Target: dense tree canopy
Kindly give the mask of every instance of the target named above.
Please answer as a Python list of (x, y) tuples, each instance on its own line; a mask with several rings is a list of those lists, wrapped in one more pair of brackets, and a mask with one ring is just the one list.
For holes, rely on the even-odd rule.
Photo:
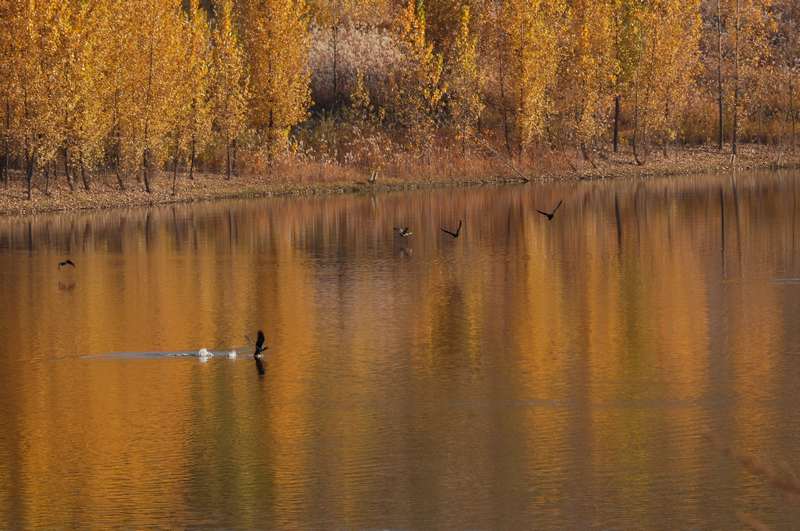
[(743, 141), (796, 143), (800, 62), (800, 9), (794, 0), (217, 0), (0, 0), (0, 178), (7, 179), (11, 168), (28, 179), (63, 177), (70, 187), (91, 188), (94, 174), (114, 175), (120, 189), (136, 182), (149, 191), (151, 179), (165, 170), (193, 174), (195, 165), (233, 177), (237, 152), (245, 152), (270, 164), (300, 152), (344, 163), (376, 164), (368, 158), (395, 152), (420, 154), (456, 139), (462, 151), (485, 144), (514, 157), (531, 157), (537, 145), (559, 150), (572, 145), (588, 160), (611, 149), (613, 137), (643, 165), (654, 146), (664, 150), (678, 142), (709, 142), (721, 134), (727, 151)]

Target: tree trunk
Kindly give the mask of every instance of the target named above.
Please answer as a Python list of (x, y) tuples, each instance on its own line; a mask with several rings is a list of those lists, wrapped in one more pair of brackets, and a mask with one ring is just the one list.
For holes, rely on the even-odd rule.
[(71, 174), (69, 170), (69, 152), (67, 147), (64, 147), (64, 163), (65, 177), (68, 184), (71, 192), (75, 189)]
[(172, 196), (176, 195), (176, 188), (178, 168), (179, 154), (179, 143), (180, 142), (176, 141), (174, 156), (173, 176), (172, 185)]
[(621, 106), (621, 96), (616, 94), (615, 99), (614, 123), (613, 130), (613, 152), (618, 154), (619, 134), (619, 126)]
[(147, 194), (151, 193), (150, 182), (150, 177), (149, 173), (150, 167), (149, 152), (149, 148), (145, 148), (143, 154), (143, 175), (145, 190)]
[(590, 156), (589, 155), (586, 146), (584, 142), (581, 142), (579, 147), (582, 157), (585, 161), (589, 162), (592, 167), (596, 169), (597, 167)]
[(125, 186), (122, 174), (120, 158), (118, 153), (117, 158), (115, 171), (120, 192), (121, 191), (125, 191)]
[(721, 0), (717, 0), (717, 20), (718, 42), (718, 96), (718, 149), (722, 152), (724, 141), (724, 117), (723, 94), (722, 61), (722, 32), (721, 9), (720, 4)]
[(274, 147), (273, 144), (274, 140), (273, 136), (274, 120), (273, 110), (271, 107), (269, 111), (268, 122), (268, 136), (267, 140), (268, 148), (267, 158), (268, 166), (268, 171), (271, 172), (271, 168), (273, 160), (273, 151)]
[(734, 57), (735, 61), (734, 66), (734, 105), (733, 118), (732, 141), (732, 159), (734, 163), (737, 155), (738, 127), (739, 101), (739, 42), (740, 20), (740, 0), (736, 0), (735, 25), (735, 53)]
[(231, 180), (232, 167), (231, 164), (231, 151), (232, 147), (230, 142), (226, 142), (226, 179)]
[(3, 156), (2, 175), (2, 179), (4, 186), (8, 187), (9, 177), (9, 172), (8, 168), (9, 164), (9, 146), (7, 137), (4, 141), (4, 151)]
[(32, 182), (36, 163), (37, 155), (35, 151), (31, 154), (26, 154), (26, 171), (27, 193), (27, 199), (30, 200), (32, 199)]
[(82, 156), (82, 152), (79, 152), (79, 162), (81, 177), (85, 191), (90, 191), (90, 182), (88, 173), (86, 170), (84, 162)]
[(190, 155), (189, 168), (189, 179), (192, 180), (194, 179), (193, 174), (194, 165), (196, 153), (196, 140), (193, 134), (191, 145)]
[(49, 165), (46, 164), (44, 167), (44, 194), (49, 197), (49, 189), (50, 173), (50, 169)]
[(236, 139), (234, 139), (232, 144), (233, 146), (232, 169), (232, 174), (238, 177), (239, 176), (238, 155), (238, 143)]
[(333, 108), (336, 109), (338, 104), (338, 37), (338, 21), (334, 21), (332, 28), (332, 51), (333, 69), (332, 73), (333, 97)]
[(635, 87), (634, 94), (635, 98), (634, 103), (634, 128), (632, 142), (633, 153), (636, 164), (640, 166), (644, 164), (644, 161), (640, 159), (639, 154), (638, 146), (639, 124), (639, 91), (638, 78), (635, 82)]

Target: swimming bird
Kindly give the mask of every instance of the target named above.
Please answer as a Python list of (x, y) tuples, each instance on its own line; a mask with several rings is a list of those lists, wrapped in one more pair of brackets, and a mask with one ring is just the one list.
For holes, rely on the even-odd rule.
[(559, 209), (563, 202), (563, 200), (560, 200), (556, 206), (550, 213), (543, 211), (537, 209), (536, 211), (542, 215), (547, 217), (548, 221), (552, 220), (557, 210)]
[(462, 227), (462, 220), (460, 220), (459, 223), (457, 230), (454, 232), (449, 231), (449, 230), (442, 227), (441, 230), (445, 233), (453, 237), (454, 238), (458, 238)]
[(257, 336), (254, 355), (253, 356), (256, 362), (256, 366), (259, 374), (263, 376), (265, 374), (265, 370), (262, 359), (263, 357), (262, 353), (268, 348), (264, 346), (265, 341), (265, 337), (263, 331), (259, 330)]
[(201, 348), (198, 352), (198, 357), (201, 362), (207, 362), (210, 358), (214, 356), (214, 354), (206, 349), (207, 348)]
[(70, 266), (74, 268), (75, 266), (74, 262), (73, 262), (69, 259), (66, 260), (58, 263), (59, 270), (62, 267), (66, 266)]
[(236, 350), (232, 350), (228, 352), (227, 357), (230, 359), (234, 359), (236, 358), (238, 354)]
[(394, 231), (395, 231), (401, 236), (406, 238), (414, 234), (413, 233), (413, 232), (409, 230), (409, 227), (394, 227)]

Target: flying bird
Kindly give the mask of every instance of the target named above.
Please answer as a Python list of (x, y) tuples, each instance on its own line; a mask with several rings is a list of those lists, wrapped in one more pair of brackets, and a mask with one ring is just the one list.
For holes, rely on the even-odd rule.
[(73, 262), (69, 259), (66, 260), (61, 262), (60, 261), (58, 265), (59, 269), (65, 266), (70, 266), (74, 268), (75, 266), (74, 262)]
[(410, 227), (394, 227), (394, 231), (395, 231), (401, 236), (406, 238), (414, 234), (413, 233), (409, 228)]
[(536, 211), (542, 215), (546, 217), (547, 217), (548, 221), (552, 220), (557, 210), (559, 209), (563, 202), (563, 200), (560, 200), (556, 206), (550, 213), (543, 211), (537, 209)]
[(458, 227), (455, 232), (451, 232), (451, 231), (443, 227), (441, 229), (443, 232), (453, 237), (454, 238), (458, 238), (462, 227), (462, 220), (460, 220), (459, 223)]
[(257, 336), (255, 347), (255, 351), (253, 356), (256, 362), (256, 366), (259, 374), (263, 376), (265, 373), (265, 369), (263, 363), (263, 357), (262, 353), (268, 348), (264, 346), (265, 341), (265, 337), (263, 331), (259, 330)]

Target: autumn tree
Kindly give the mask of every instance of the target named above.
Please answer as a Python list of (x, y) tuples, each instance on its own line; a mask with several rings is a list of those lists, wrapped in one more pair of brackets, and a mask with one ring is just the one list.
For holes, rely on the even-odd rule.
[(310, 76), (307, 63), (309, 42), (308, 37), (307, 9), (304, 0), (243, 0), (241, 16), (246, 55), (250, 74), (250, 84), (249, 115), (250, 123), (258, 132), (268, 160), (273, 161), (277, 154), (287, 146), (290, 128), (307, 118), (310, 102)]
[(178, 167), (184, 156), (188, 156), (189, 168), (189, 178), (192, 179), (197, 149), (204, 147), (210, 137), (211, 117), (209, 101), (210, 67), (210, 38), (208, 22), (205, 10), (201, 8), (197, 0), (190, 0), (183, 24), (181, 48), (183, 54), (182, 69), (173, 97), (173, 123), (170, 134), (174, 149), (173, 157), (173, 195), (176, 191)]
[(0, 140), (2, 144), (2, 150), (0, 164), (0, 179), (7, 186), (9, 178), (9, 170), (12, 147), (12, 135), (15, 128), (17, 95), (16, 90), (18, 86), (15, 81), (16, 73), (16, 60), (18, 56), (16, 49), (16, 44), (10, 23), (19, 20), (16, 10), (20, 8), (19, 4), (13, 0), (0, 0), (0, 117), (2, 117), (2, 136)]
[(653, 36), (655, 40), (652, 46), (653, 65), (656, 75), (655, 86), (653, 90), (653, 111), (650, 118), (652, 132), (660, 142), (665, 154), (668, 144), (675, 141), (679, 132), (680, 122), (683, 111), (688, 104), (688, 97), (694, 86), (699, 64), (701, 23), (699, 7), (700, 0), (663, 0), (653, 4), (654, 18), (659, 22), (659, 32)]
[(505, 22), (502, 30), (508, 34), (502, 42), (507, 48), (508, 74), (503, 82), (508, 84), (503, 94), (512, 101), (517, 152), (519, 156), (543, 130), (547, 116), (551, 109), (551, 90), (555, 85), (559, 59), (559, 35), (563, 30), (567, 8), (565, 0), (508, 0), (503, 7), (502, 18)]
[(461, 13), (459, 30), (454, 42), (452, 55), (446, 71), (446, 75), (449, 97), (448, 102), (453, 123), (456, 130), (456, 136), (462, 147), (462, 151), (466, 150), (467, 142), (475, 135), (475, 129), (484, 106), (482, 101), (483, 83), (483, 78), (477, 64), (477, 38), (470, 29), (471, 17), (469, 6), (464, 6)]
[(52, 160), (62, 140), (62, 132), (58, 125), (57, 99), (51, 96), (61, 75), (59, 58), (64, 42), (64, 35), (61, 26), (69, 16), (68, 6), (60, 2), (53, 0), (36, 2), (12, 3), (8, 16), (2, 20), (3, 26), (0, 30), (7, 33), (14, 43), (8, 64), (13, 66), (12, 86), (8, 92), (15, 101), (10, 105), (18, 114), (18, 119), (12, 122), (13, 127), (8, 131), (9, 143), (15, 147), (24, 164), (28, 199), (32, 197), (33, 176), (39, 167), (46, 167)]
[(733, 57), (733, 115), (732, 138), (732, 157), (736, 157), (741, 120), (746, 120), (753, 109), (759, 90), (765, 88), (762, 72), (772, 62), (771, 38), (776, 26), (768, 8), (771, 0), (728, 0), (729, 24), (732, 23)]
[(614, 63), (611, 71), (614, 97), (613, 131), (612, 142), (614, 152), (618, 152), (620, 125), (622, 114), (623, 97), (632, 95), (634, 75), (641, 60), (641, 55), (643, 51), (643, 32), (647, 29), (642, 26), (644, 19), (643, 15), (647, 8), (647, 4), (638, 0), (612, 0), (612, 9), (611, 18), (613, 41), (613, 55)]
[(426, 20), (424, 0), (409, 0), (401, 11), (396, 23), (396, 30), (405, 61), (400, 70), (395, 74), (393, 111), (396, 123), (407, 133), (407, 144), (416, 150), (431, 144), (441, 109), (442, 99), (447, 89), (443, 79), (443, 56), (434, 52), (432, 44), (426, 39)]
[(798, 87), (798, 75), (800, 71), (800, 4), (794, 0), (777, 0), (773, 5), (772, 18), (777, 22), (777, 30), (774, 36), (774, 58), (778, 76), (779, 85), (785, 88), (785, 113), (790, 129), (790, 145), (793, 150), (796, 146), (798, 111), (797, 95)]
[(104, 70), (108, 61), (108, 50), (101, 30), (105, 19), (111, 15), (107, 4), (76, 3), (66, 3), (68, 11), (61, 25), (63, 36), (60, 58), (60, 78), (51, 94), (61, 115), (59, 122), (63, 139), (62, 148), (65, 177), (70, 187), (74, 187), (73, 180), (79, 174), (85, 190), (90, 189), (90, 173), (101, 165), (104, 158), (105, 142), (111, 130), (111, 114), (107, 105), (107, 87)]
[(247, 90), (248, 80), (245, 68), (245, 57), (234, 25), (233, 0), (220, 0), (215, 6), (216, 20), (212, 35), (211, 105), (213, 132), (219, 143), (224, 146), (226, 165), (226, 178), (230, 180), (232, 173), (232, 154), (235, 144), (245, 130), (248, 94)]
[(569, 136), (579, 147), (584, 158), (589, 159), (587, 147), (593, 146), (604, 132), (608, 123), (608, 111), (613, 92), (617, 89), (618, 65), (614, 52), (613, 3), (608, 1), (597, 2), (578, 0), (573, 3), (570, 12), (569, 29), (561, 46), (564, 52), (559, 71), (557, 108)]

